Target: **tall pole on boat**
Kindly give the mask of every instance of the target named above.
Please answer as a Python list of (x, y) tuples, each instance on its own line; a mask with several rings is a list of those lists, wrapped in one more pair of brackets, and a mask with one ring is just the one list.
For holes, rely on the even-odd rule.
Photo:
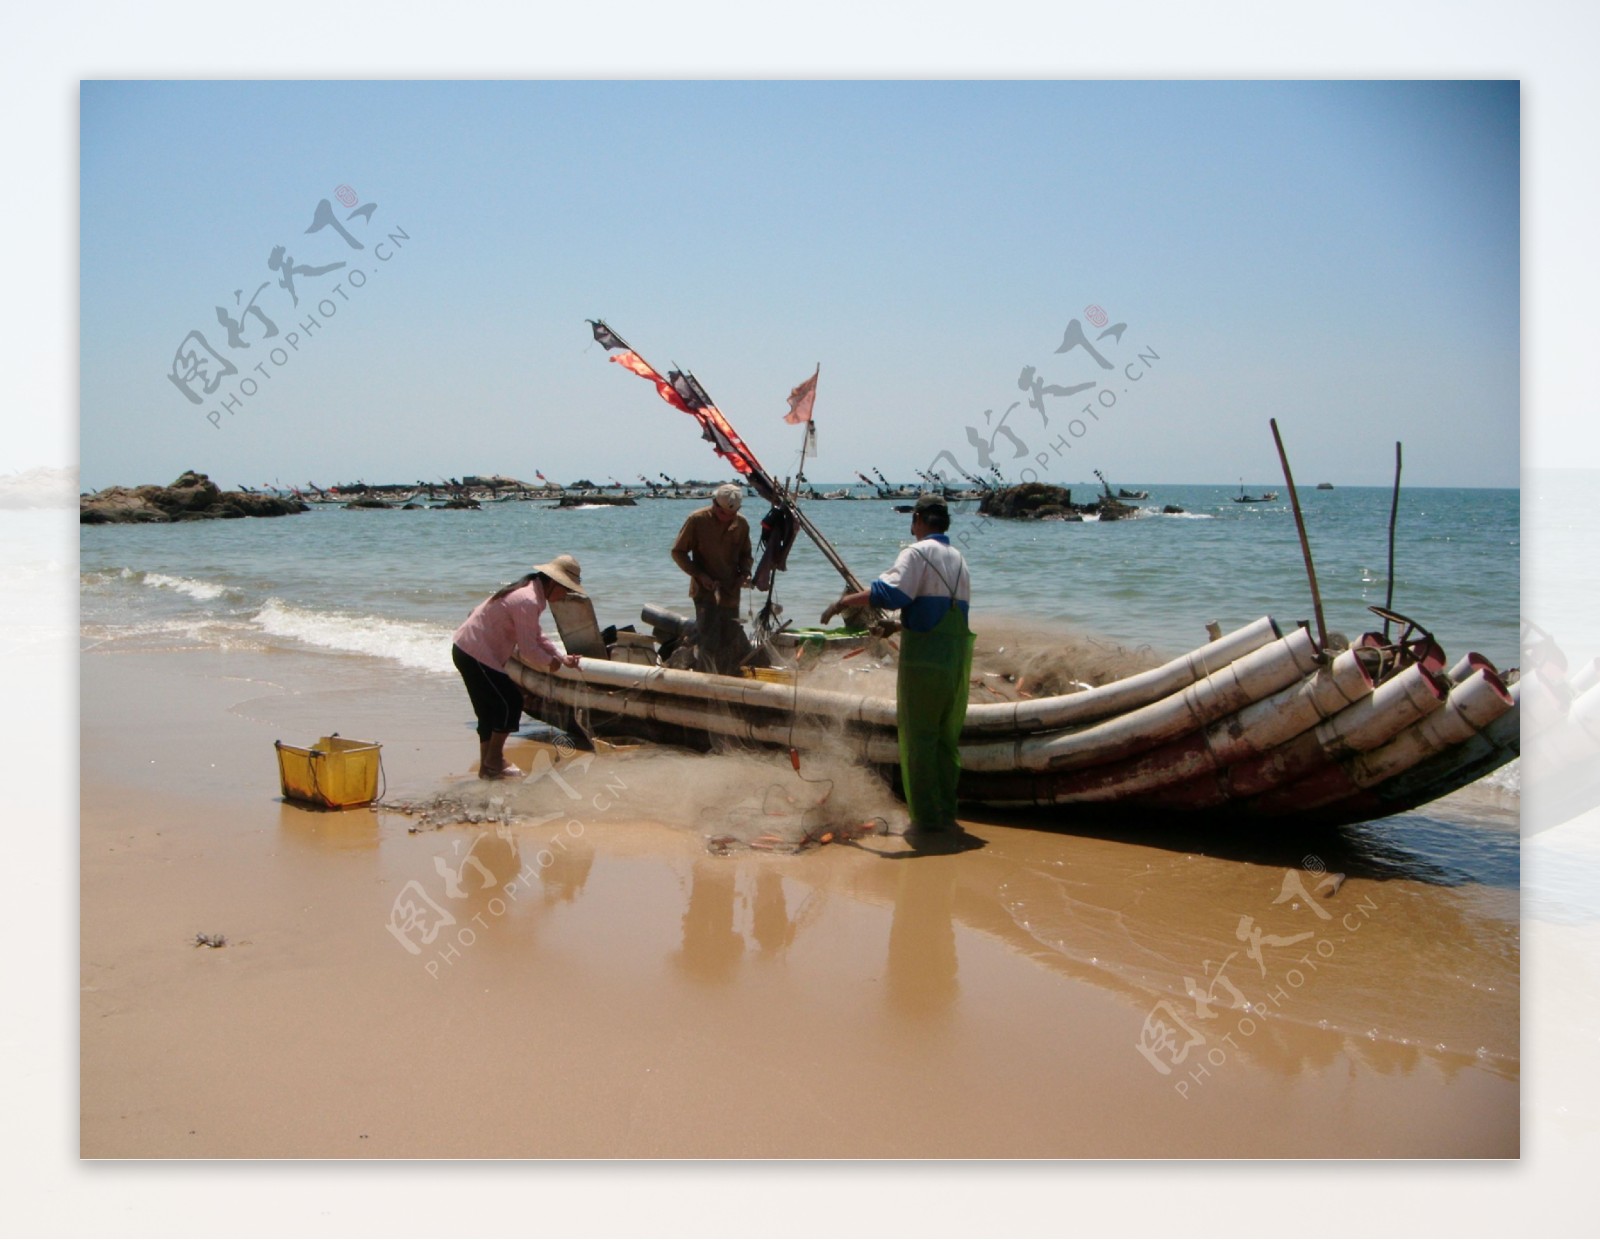
[(795, 498), (799, 495), (805, 479), (805, 464), (807, 455), (815, 455), (814, 405), (816, 390), (820, 375), (820, 362), (818, 362), (811, 379), (798, 386), (790, 395), (791, 412), (785, 416), (785, 421), (800, 424), (802, 428), (802, 439), (795, 479)]
[[(1386, 578), (1387, 584), (1386, 588), (1385, 611), (1392, 610), (1394, 579), (1395, 544), (1397, 512), (1400, 490), (1402, 459), (1402, 444), (1397, 440), (1395, 447), (1395, 476), (1388, 535), (1388, 561)], [(1384, 636), (1387, 641), (1390, 630), (1390, 621), (1385, 617), (1384, 626)]]
[(1325, 651), (1327, 646), (1327, 635), (1322, 605), (1303, 517), (1295, 485), (1276, 419), (1269, 420), (1290, 496), (1300, 542), (1307, 570), (1317, 628), (1319, 647)]

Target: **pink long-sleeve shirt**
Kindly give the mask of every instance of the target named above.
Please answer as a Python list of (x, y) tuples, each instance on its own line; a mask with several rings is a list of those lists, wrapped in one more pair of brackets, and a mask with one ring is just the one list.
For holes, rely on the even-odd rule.
[(497, 599), (491, 598), (479, 604), (454, 634), (454, 643), (467, 654), (497, 671), (502, 670), (514, 651), (519, 649), (533, 665), (542, 666), (561, 658), (561, 653), (542, 631), (541, 618), (548, 605), (542, 585), (537, 579)]

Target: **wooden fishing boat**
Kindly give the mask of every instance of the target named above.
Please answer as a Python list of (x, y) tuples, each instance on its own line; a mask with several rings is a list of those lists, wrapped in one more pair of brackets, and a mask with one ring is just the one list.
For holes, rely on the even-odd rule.
[(1233, 503), (1243, 504), (1266, 503), (1276, 501), (1279, 497), (1279, 493), (1275, 491), (1267, 491), (1258, 496), (1248, 495), (1241, 484), (1240, 494), (1231, 498)]
[[(1230, 826), (1342, 824), (1392, 815), (1454, 791), (1519, 755), (1519, 686), (1475, 653), (1449, 668), (1433, 635), (1403, 616), (1376, 608), (1386, 626), (1343, 649), (1319, 645), (1304, 625), (1286, 633), (1268, 616), (1155, 668), (1073, 693), (970, 704), (961, 736), (960, 800), (969, 805), (1111, 807), (1124, 819), (1129, 808), (1170, 816), (1218, 819)], [(523, 688), (527, 711), (578, 738), (625, 735), (707, 748), (716, 743), (849, 752), (894, 779), (899, 765), (894, 696), (829, 688), (798, 658), (784, 683), (706, 674), (667, 666), (639, 633), (617, 647), (604, 644), (588, 600), (567, 599), (551, 606), (569, 652), (580, 655), (579, 666), (547, 672), (512, 661), (504, 669)], [(609, 361), (652, 384), (663, 401), (694, 419), (717, 454), (816, 545), (854, 594), (864, 588), (825, 537), (757, 459), (691, 371), (658, 371), (603, 320), (588, 320)], [(646, 607), (643, 618), (667, 641), (677, 641), (681, 625), (659, 625), (660, 609)], [(1247, 496), (1242, 483), (1236, 502), (1267, 502), (1278, 495)], [(582, 606), (582, 624), (562, 614), (564, 605)], [(1313, 578), (1318, 634), (1326, 634)], [(894, 489), (876, 468), (880, 496)], [(765, 555), (754, 576), (770, 573)]]
[[(1476, 653), (1447, 670), (1442, 647), (1419, 625), (1388, 612), (1384, 619), (1403, 621), (1399, 641), (1372, 631), (1345, 649), (1321, 649), (1304, 626), (1285, 632), (1268, 616), (1150, 670), (1076, 693), (970, 705), (961, 739), (960, 799), (967, 805), (1138, 809), (1165, 816), (1217, 819), (1236, 826), (1282, 823), (1336, 825), (1388, 816), (1436, 799), (1496, 769), (1519, 754), (1519, 685)], [(810, 686), (814, 676), (802, 667), (784, 684), (665, 667), (631, 634), (625, 660), (593, 640), (593, 623), (579, 667), (547, 673), (513, 660), (504, 669), (524, 688), (527, 711), (578, 738), (629, 736), (706, 749), (719, 744), (848, 751), (895, 779), (898, 757), (894, 699)]]

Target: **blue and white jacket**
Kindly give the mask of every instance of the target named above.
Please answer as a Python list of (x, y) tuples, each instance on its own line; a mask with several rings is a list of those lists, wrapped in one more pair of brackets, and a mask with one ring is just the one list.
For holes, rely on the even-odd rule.
[(944, 618), (952, 599), (965, 619), (969, 612), (970, 578), (964, 558), (950, 543), (945, 533), (929, 535), (902, 550), (891, 568), (871, 584), (869, 591), (872, 604), (882, 610), (900, 610), (902, 626), (914, 632), (929, 632)]

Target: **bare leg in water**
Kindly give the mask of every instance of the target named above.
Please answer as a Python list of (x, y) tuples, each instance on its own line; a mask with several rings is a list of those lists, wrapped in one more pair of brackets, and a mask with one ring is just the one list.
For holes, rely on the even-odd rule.
[(493, 732), (487, 741), (480, 741), (480, 764), (479, 777), (486, 779), (513, 778), (521, 777), (524, 773), (521, 769), (506, 761), (504, 754), (504, 745), (512, 733), (506, 732)]

